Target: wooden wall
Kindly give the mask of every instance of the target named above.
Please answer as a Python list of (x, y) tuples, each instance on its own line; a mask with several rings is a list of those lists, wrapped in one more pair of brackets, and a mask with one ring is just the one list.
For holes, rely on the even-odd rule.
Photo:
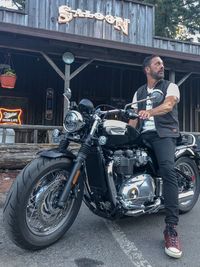
[(164, 49), (174, 51), (180, 52), (189, 53), (197, 55), (200, 55), (200, 45), (197, 43), (187, 42), (175, 40), (167, 38), (158, 37), (154, 37), (153, 42), (153, 46), (156, 48)]
[[(36, 0), (32, 1), (28, 0), (27, 11), (25, 14), (15, 12), (11, 12), (6, 10), (0, 10), (0, 22), (5, 22), (36, 28), (46, 29), (51, 31), (55, 31), (80, 35), (128, 43), (152, 46), (152, 38), (154, 30), (154, 8), (150, 5), (139, 4), (129, 0), (97, 0), (99, 1), (91, 0), (53, 0), (55, 1), (47, 0)], [(66, 5), (70, 7), (74, 10), (80, 9), (83, 11), (87, 10), (94, 14), (95, 13), (100, 13), (105, 16), (110, 15), (114, 17), (119, 17), (130, 20), (128, 28), (129, 30), (128, 36), (121, 31), (114, 29), (115, 23), (113, 25), (106, 22), (106, 20), (99, 20), (92, 18), (74, 18), (67, 24), (58, 24), (59, 10), (59, 6)]]
[[(12, 89), (5, 89), (0, 87), (0, 103), (3, 107), (16, 108), (22, 107), (24, 111), (23, 120), (23, 124), (48, 125), (62, 125), (63, 107), (63, 98), (64, 82), (42, 56), (37, 56), (33, 54), (11, 53), (12, 59), (17, 76), (16, 88)], [(102, 103), (109, 104), (115, 104), (121, 102), (131, 102), (134, 91), (143, 83), (144, 79), (145, 78), (140, 67), (129, 67), (125, 65), (117, 64), (109, 64), (97, 62), (94, 62), (73, 78), (70, 84), (70, 87), (72, 91), (72, 101), (78, 102), (83, 98), (88, 98), (92, 100), (95, 106)], [(45, 120), (46, 96), (46, 88), (54, 88), (53, 119), (51, 120)], [(64, 64), (61, 58), (59, 59), (55, 57), (53, 60), (59, 66), (62, 71), (64, 71)], [(78, 68), (83, 62), (77, 59), (72, 65), (71, 72)], [(0, 62), (3, 62), (4, 54), (0, 52)], [(5, 102), (5, 98), (12, 98), (11, 102)], [(23, 99), (27, 100), (25, 104), (24, 103)], [(16, 106), (12, 106), (14, 102)]]
[[(0, 22), (8, 23), (30, 27), (38, 29), (45, 29), (51, 32), (53, 31), (97, 38), (132, 44), (142, 45), (179, 52), (195, 54), (196, 55), (200, 55), (200, 45), (190, 42), (186, 42), (154, 36), (154, 7), (151, 5), (147, 5), (131, 0), (81, 0), (33, 0), (35, 1), (27, 0), (26, 11), (25, 13), (18, 12), (0, 8)], [(130, 21), (128, 28), (129, 32), (128, 35), (114, 28), (115, 24), (111, 25), (104, 20), (77, 17), (72, 19), (68, 24), (58, 24), (59, 10), (59, 6), (66, 5), (70, 7), (74, 10), (81, 9), (82, 11), (89, 10), (92, 14), (96, 13), (100, 13), (105, 16), (110, 15), (114, 17), (120, 17), (123, 19), (129, 19)]]
[[(7, 103), (4, 102), (6, 98), (12, 98), (16, 106), (9, 106), (9, 108), (13, 107), (18, 108), (22, 107), (24, 111), (23, 124), (46, 125), (62, 125), (63, 103), (63, 98), (64, 82), (44, 59), (42, 56), (36, 56), (35, 54), (11, 53), (13, 63), (17, 74), (17, 80), (15, 89), (4, 89), (0, 87), (0, 105), (8, 107)], [(78, 102), (83, 98), (88, 98), (93, 101), (95, 106), (101, 104), (111, 104), (119, 108), (124, 103), (131, 102), (134, 93), (138, 87), (145, 83), (145, 77), (140, 67), (123, 65), (124, 64), (114, 64), (96, 61), (91, 64), (76, 76), (72, 80), (70, 85), (72, 92), (72, 101)], [(181, 99), (179, 105), (179, 118), (181, 131), (196, 131), (200, 132), (200, 76), (193, 74), (180, 86)], [(45, 120), (46, 96), (46, 88), (54, 88), (53, 116), (53, 120)], [(54, 57), (54, 61), (64, 72), (64, 64), (60, 58)], [(71, 73), (83, 63), (80, 59), (71, 65)], [(176, 73), (176, 82), (180, 81), (186, 73)], [(0, 63), (4, 59), (4, 54), (0, 52)], [(166, 79), (168, 79), (168, 73), (166, 70)], [(19, 104), (22, 99), (21, 106)]]
[[(198, 75), (193, 74), (179, 87), (180, 89), (180, 93), (181, 97), (179, 105), (179, 116), (180, 128), (184, 131), (200, 132), (200, 76)], [(179, 81), (184, 74), (177, 73), (176, 76), (176, 81)]]

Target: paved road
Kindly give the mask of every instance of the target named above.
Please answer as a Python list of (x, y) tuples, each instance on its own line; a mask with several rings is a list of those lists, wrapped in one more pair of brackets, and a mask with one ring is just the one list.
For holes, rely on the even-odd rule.
[(128, 218), (112, 222), (107, 221), (94, 215), (83, 205), (79, 214), (75, 222), (71, 228), (62, 239), (52, 246), (42, 251), (32, 252), (23, 250), (14, 245), (8, 238), (4, 230), (2, 220), (2, 209), (0, 209), (0, 267), (43, 267), (50, 266), (61, 267), (65, 266), (70, 267), (96, 267), (100, 266), (113, 267), (200, 267), (200, 200), (191, 212), (180, 217), (179, 231), (183, 246), (184, 254), (182, 258), (178, 260), (169, 258), (163, 251), (163, 235), (162, 237), (164, 215), (160, 214), (144, 216), (136, 218)]

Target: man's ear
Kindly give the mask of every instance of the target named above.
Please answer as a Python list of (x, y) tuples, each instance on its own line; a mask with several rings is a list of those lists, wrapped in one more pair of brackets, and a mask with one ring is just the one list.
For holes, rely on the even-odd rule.
[(145, 68), (145, 72), (148, 73), (149, 73), (150, 69), (150, 67), (148, 66), (146, 67)]

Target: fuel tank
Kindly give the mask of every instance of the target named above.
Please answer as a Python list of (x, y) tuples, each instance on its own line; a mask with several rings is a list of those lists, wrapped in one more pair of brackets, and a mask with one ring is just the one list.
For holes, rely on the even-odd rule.
[(113, 147), (123, 147), (129, 145), (133, 145), (138, 143), (138, 141), (140, 134), (138, 131), (138, 130), (131, 126), (127, 123), (122, 121), (112, 120), (106, 120), (103, 124), (103, 135), (106, 136), (107, 139), (106, 146)]

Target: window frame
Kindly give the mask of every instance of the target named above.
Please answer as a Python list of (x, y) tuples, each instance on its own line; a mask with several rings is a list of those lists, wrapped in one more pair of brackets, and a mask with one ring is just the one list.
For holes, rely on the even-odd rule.
[(26, 0), (25, 4), (25, 8), (21, 10), (19, 8), (18, 10), (16, 9), (9, 8), (1, 6), (0, 7), (0, 11), (4, 11), (16, 13), (23, 14), (27, 14), (28, 12), (28, 2), (30, 1)]

